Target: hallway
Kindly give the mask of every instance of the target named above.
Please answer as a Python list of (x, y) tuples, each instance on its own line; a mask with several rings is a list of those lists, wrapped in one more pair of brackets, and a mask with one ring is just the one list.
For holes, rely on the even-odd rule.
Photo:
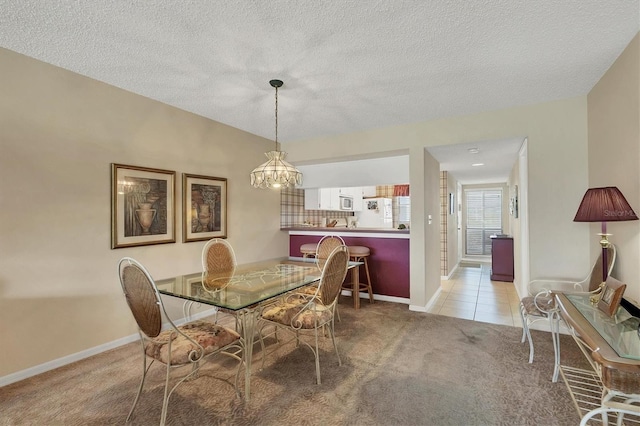
[(448, 316), (490, 323), (521, 327), (521, 321), (519, 311), (519, 297), (512, 282), (490, 281), (490, 263), (475, 263), (476, 267), (473, 262), (465, 262), (465, 266), (459, 266), (450, 279), (441, 281), (441, 292), (437, 300), (428, 312)]

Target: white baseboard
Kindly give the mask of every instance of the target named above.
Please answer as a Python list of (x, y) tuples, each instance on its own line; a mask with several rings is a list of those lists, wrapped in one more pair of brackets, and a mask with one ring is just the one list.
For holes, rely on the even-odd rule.
[[(383, 295), (374, 294), (374, 300), (386, 301), (396, 303), (405, 304), (409, 305), (409, 299), (400, 297)], [(359, 295), (360, 299), (369, 299), (368, 293), (360, 292)], [(342, 290), (341, 295), (351, 297), (351, 290)]]
[(429, 312), (430, 309), (438, 298), (441, 292), (441, 287), (438, 287), (438, 288), (434, 294), (425, 306), (414, 305), (410, 305), (409, 308), (410, 311), (421, 312)]
[(426, 306), (410, 305), (409, 306), (409, 310), (412, 311), (417, 312), (421, 312), (425, 313), (429, 311), (428, 310)]
[(447, 282), (451, 278), (458, 268), (459, 267), (459, 263), (457, 263), (449, 274), (445, 276), (441, 276), (441, 280), (447, 280)]
[[(23, 370), (1, 377), (0, 378), (0, 387), (8, 385), (28, 378), (81, 360), (124, 345), (129, 343), (134, 342), (140, 338), (137, 333), (125, 337), (72, 354)], [(194, 320), (209, 316), (214, 315), (216, 311), (215, 309), (209, 309), (192, 316), (191, 320)], [(174, 321), (175, 325), (180, 325), (186, 322), (186, 318)]]

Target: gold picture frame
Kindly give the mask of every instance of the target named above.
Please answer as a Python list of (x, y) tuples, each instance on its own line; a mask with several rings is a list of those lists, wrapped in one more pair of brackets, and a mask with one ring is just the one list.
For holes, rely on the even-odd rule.
[(598, 308), (610, 317), (616, 313), (621, 301), (623, 295), (627, 285), (612, 277), (608, 277), (602, 290), (598, 303)]
[(127, 247), (158, 244), (175, 243), (175, 178), (176, 172), (167, 170), (111, 163), (111, 170), (112, 187), (111, 192), (111, 249)]
[(227, 238), (227, 178), (222, 178), (184, 173), (183, 178), (183, 242), (188, 242), (208, 240), (212, 238)]

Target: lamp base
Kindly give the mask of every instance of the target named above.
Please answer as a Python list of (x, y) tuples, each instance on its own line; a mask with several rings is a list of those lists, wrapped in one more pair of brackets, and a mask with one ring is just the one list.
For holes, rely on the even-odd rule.
[(589, 297), (590, 302), (592, 305), (596, 305), (599, 301), (603, 293), (603, 290), (606, 285), (606, 282), (602, 282), (593, 294)]
[(603, 233), (598, 233), (597, 235), (601, 237), (599, 243), (603, 249), (609, 248), (610, 247), (610, 243), (608, 239), (608, 237), (612, 235), (613, 234)]

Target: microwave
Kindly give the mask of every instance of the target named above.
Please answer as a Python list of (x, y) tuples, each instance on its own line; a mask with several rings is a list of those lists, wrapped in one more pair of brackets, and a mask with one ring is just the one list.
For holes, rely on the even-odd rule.
[(345, 210), (352, 211), (353, 209), (353, 198), (351, 197), (345, 196), (341, 196), (339, 197), (340, 203), (340, 210)]

